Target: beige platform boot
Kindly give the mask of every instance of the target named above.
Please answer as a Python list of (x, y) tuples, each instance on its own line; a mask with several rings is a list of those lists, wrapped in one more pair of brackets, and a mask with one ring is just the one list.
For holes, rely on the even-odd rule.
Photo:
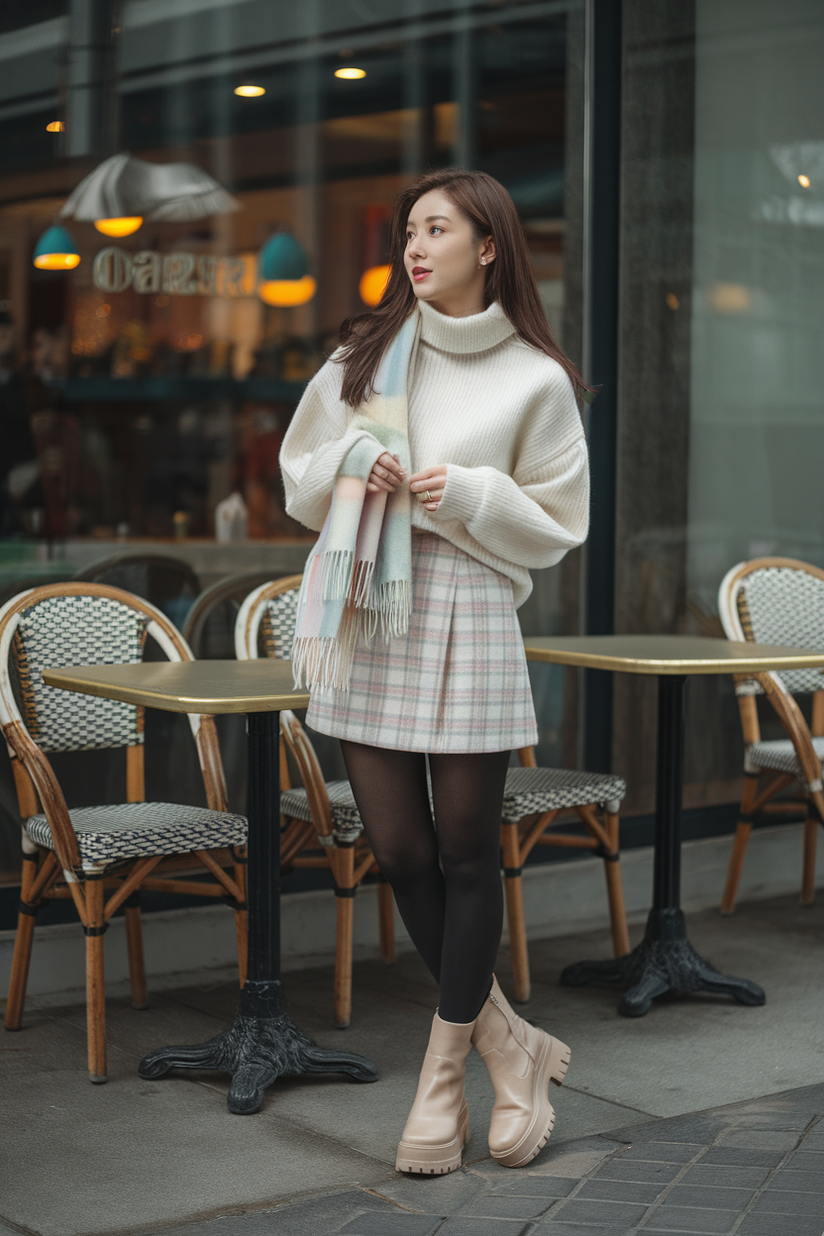
[(396, 1162), (396, 1171), (434, 1175), (452, 1172), (460, 1167), (462, 1150), (469, 1138), (468, 1109), (465, 1096), (465, 1063), (470, 1049), (475, 1022), (460, 1024), (443, 1021), (436, 1012), (420, 1076), (416, 1097), (400, 1141)]
[(570, 1058), (570, 1050), (565, 1044), (526, 1022), (513, 1011), (494, 978), (492, 990), (476, 1020), (472, 1041), (487, 1066), (495, 1091), (496, 1098), (489, 1131), (489, 1150), (494, 1160), (508, 1167), (518, 1167), (529, 1163), (546, 1143), (554, 1126), (555, 1114), (548, 1096), (549, 1080), (561, 1085), (566, 1074)]

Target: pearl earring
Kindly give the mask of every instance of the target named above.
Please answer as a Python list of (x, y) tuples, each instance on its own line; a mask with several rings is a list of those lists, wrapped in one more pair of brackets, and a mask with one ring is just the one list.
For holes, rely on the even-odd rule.
[(486, 260), (485, 258), (481, 258), (481, 265), (485, 265), (486, 264)]

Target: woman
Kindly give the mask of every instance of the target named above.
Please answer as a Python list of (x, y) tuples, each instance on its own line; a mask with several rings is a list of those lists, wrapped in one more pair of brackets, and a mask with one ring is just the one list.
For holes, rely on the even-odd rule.
[(392, 887), (404, 924), (441, 991), (415, 1101), (399, 1145), (397, 1170), (437, 1175), (457, 1169), (469, 1134), (463, 1070), (472, 1043), (486, 1062), (497, 1096), (488, 1140), (493, 1158), (513, 1168), (529, 1162), (546, 1142), (554, 1121), (547, 1085), (564, 1077), (570, 1049), (515, 1015), (492, 975), (504, 914), (499, 862), (501, 808), (510, 751), (537, 742), (537, 729), (516, 609), (531, 592), (529, 568), (548, 568), (585, 539), (588, 519), (587, 451), (576, 400), (584, 383), (554, 341), (546, 323), (517, 213), (506, 189), (487, 174), (448, 168), (421, 176), (397, 198), (390, 229), (391, 274), (378, 309), (344, 324), (341, 347), (310, 383), (283, 442), (281, 461), (289, 514), (323, 533), (304, 577), (296, 636), (296, 676), (313, 688), (307, 724), (339, 739), (354, 795), (379, 868)]

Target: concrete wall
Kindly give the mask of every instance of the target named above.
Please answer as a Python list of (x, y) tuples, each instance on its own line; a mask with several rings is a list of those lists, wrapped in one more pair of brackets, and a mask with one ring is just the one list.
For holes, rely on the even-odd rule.
[[(234, 919), (223, 905), (150, 914), (144, 920), (147, 971), (152, 989), (218, 979), (236, 970)], [(529, 935), (532, 939), (609, 926), (601, 861), (589, 858), (528, 868), (524, 876), (525, 906)], [(59, 1004), (81, 999), (84, 980), (84, 939), (78, 925), (68, 924), (40, 928), (35, 939), (29, 990), (32, 1005)], [(282, 910), (284, 970), (328, 964), (333, 958), (335, 934), (335, 897), (322, 890), (284, 896)], [(761, 899), (800, 890), (803, 828), (790, 825), (756, 831), (750, 843), (742, 884), (741, 899)], [(683, 906), (688, 912), (718, 905), (730, 849), (730, 838), (720, 837), (686, 843), (683, 848)], [(646, 847), (625, 853), (622, 869), (629, 921), (642, 922), (648, 910), (652, 875), (652, 850)], [(355, 901), (355, 955), (360, 958), (377, 955), (377, 899), (374, 885), (360, 890)], [(116, 919), (106, 937), (107, 990), (111, 995), (127, 990), (127, 966), (123, 919)], [(0, 932), (0, 991), (6, 992), (15, 932)], [(396, 915), (398, 950), (412, 946)], [(824, 884), (824, 847), (819, 847), (818, 884)], [(604, 950), (607, 956), (610, 942), (605, 929)]]

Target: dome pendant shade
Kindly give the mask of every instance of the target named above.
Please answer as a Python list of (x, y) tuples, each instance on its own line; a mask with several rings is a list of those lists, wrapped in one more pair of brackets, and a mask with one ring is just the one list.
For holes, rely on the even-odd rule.
[(38, 269), (51, 270), (70, 270), (78, 265), (81, 259), (76, 245), (67, 229), (60, 226), (52, 226), (40, 237), (34, 249), (33, 262)]
[(125, 216), (121, 217), (98, 219), (94, 221), (94, 227), (101, 233), (107, 236), (117, 238), (124, 237), (132, 234), (138, 230), (143, 222), (143, 216)]
[(258, 295), (264, 303), (279, 307), (287, 307), (296, 306), (308, 303), (315, 294), (317, 285), (315, 280), (312, 276), (306, 275), (300, 279), (286, 280), (262, 280), (258, 287)]
[(192, 164), (182, 163), (157, 164), (138, 159), (124, 152), (103, 161), (72, 192), (60, 213), (62, 218), (106, 222), (140, 217), (152, 221), (186, 222), (240, 209), (240, 203), (206, 172)]
[(259, 255), (259, 278), (264, 281), (299, 281), (308, 275), (308, 262), (305, 252), (297, 240), (289, 232), (276, 232), (263, 246)]

